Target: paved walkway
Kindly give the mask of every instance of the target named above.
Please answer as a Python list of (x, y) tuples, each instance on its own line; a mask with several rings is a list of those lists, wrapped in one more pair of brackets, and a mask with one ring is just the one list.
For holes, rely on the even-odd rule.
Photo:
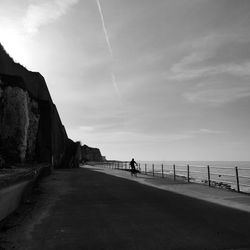
[(83, 166), (86, 168), (101, 172), (118, 177), (127, 179), (135, 181), (142, 184), (147, 185), (168, 191), (207, 201), (233, 208), (239, 209), (243, 211), (250, 212), (250, 194), (239, 193), (232, 191), (224, 189), (212, 187), (203, 184), (193, 183), (188, 183), (182, 180), (174, 181), (172, 177), (167, 177), (163, 178), (159, 177), (153, 177), (152, 175), (138, 174), (137, 177), (139, 178), (131, 177), (130, 172), (122, 170), (115, 169), (105, 168), (101, 166)]
[(30, 213), (22, 223), (7, 231), (2, 239), (2, 249), (27, 249), (41, 250), (58, 249), (62, 250), (79, 249), (112, 249), (116, 250), (123, 249), (139, 249), (188, 250), (250, 249), (250, 239), (249, 235), (250, 223), (250, 213), (236, 209), (230, 208), (172, 192), (145, 185), (123, 178), (110, 175), (89, 169), (81, 169), (56, 171), (42, 182), (39, 200)]

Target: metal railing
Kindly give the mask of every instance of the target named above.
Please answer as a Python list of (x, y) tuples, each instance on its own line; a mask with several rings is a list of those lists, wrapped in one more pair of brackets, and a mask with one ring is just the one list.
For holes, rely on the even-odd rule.
[[(172, 180), (183, 180), (189, 182), (197, 182), (205, 184), (211, 186), (222, 187), (228, 189), (235, 190), (238, 192), (243, 192), (250, 193), (250, 168), (238, 167), (239, 166), (231, 167), (219, 167), (207, 165), (207, 166), (182, 165), (175, 165), (177, 164), (170, 165), (166, 164), (144, 163), (145, 164), (138, 163), (137, 169), (143, 174), (162, 178), (169, 177), (174, 179)], [(98, 164), (106, 167), (111, 169), (115, 169), (130, 170), (129, 162), (115, 162), (103, 162)], [(241, 174), (242, 170), (246, 173)]]

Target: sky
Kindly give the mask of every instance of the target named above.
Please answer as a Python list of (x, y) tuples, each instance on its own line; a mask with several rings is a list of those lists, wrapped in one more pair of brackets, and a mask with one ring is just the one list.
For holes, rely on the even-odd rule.
[(133, 157), (137, 160), (224, 160), (231, 161), (250, 160), (250, 117), (249, 113), (250, 103), (250, 0), (95, 0), (0, 0), (0, 41), (11, 56), (18, 62), (33, 71), (39, 71), (45, 78), (53, 100), (56, 105), (69, 137), (93, 147), (98, 147), (107, 159), (128, 160)]

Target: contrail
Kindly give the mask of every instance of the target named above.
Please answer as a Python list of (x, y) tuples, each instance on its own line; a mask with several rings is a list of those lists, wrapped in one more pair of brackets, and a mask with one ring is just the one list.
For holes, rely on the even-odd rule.
[(102, 9), (100, 2), (100, 0), (96, 0), (96, 1), (100, 15), (102, 23), (103, 30), (105, 37), (108, 48), (112, 59), (113, 61), (113, 52), (109, 37), (105, 23), (104, 18), (103, 12)]
[[(113, 63), (114, 61), (113, 50), (111, 45), (109, 37), (105, 23), (104, 17), (102, 9), (100, 2), (100, 0), (96, 0), (96, 1), (98, 8), (101, 19), (103, 31), (105, 36), (105, 38), (110, 55)], [(111, 74), (112, 82), (115, 90), (119, 97), (121, 97), (121, 96), (116, 80), (114, 72), (112, 70)]]
[(121, 101), (121, 94), (117, 84), (115, 75), (112, 71), (111, 73), (111, 76), (113, 85), (116, 92), (120, 99)]

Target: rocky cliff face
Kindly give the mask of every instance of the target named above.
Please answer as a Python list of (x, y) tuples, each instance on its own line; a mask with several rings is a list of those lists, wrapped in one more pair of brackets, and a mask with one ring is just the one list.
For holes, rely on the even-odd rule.
[(38, 73), (29, 71), (19, 64), (15, 63), (9, 55), (8, 55), (0, 44), (0, 159), (8, 163), (19, 162), (48, 162), (57, 167), (76, 167), (80, 159), (80, 144), (74, 142), (69, 139), (60, 118), (55, 105), (53, 103), (44, 78)]
[[(26, 159), (33, 160), (35, 156), (36, 137), (38, 130), (39, 120), (40, 116), (38, 110), (38, 103), (29, 96), (28, 92), (17, 86), (12, 86), (8, 85), (8, 80), (4, 77), (0, 75), (0, 131), (1, 151), (4, 156), (6, 160), (11, 161), (24, 162)], [(19, 80), (21, 83), (21, 78), (17, 78), (13, 80)]]
[(83, 145), (81, 148), (81, 158), (82, 162), (95, 161), (100, 162), (104, 160), (104, 158), (101, 154), (100, 150), (97, 148), (92, 148), (86, 145)]

